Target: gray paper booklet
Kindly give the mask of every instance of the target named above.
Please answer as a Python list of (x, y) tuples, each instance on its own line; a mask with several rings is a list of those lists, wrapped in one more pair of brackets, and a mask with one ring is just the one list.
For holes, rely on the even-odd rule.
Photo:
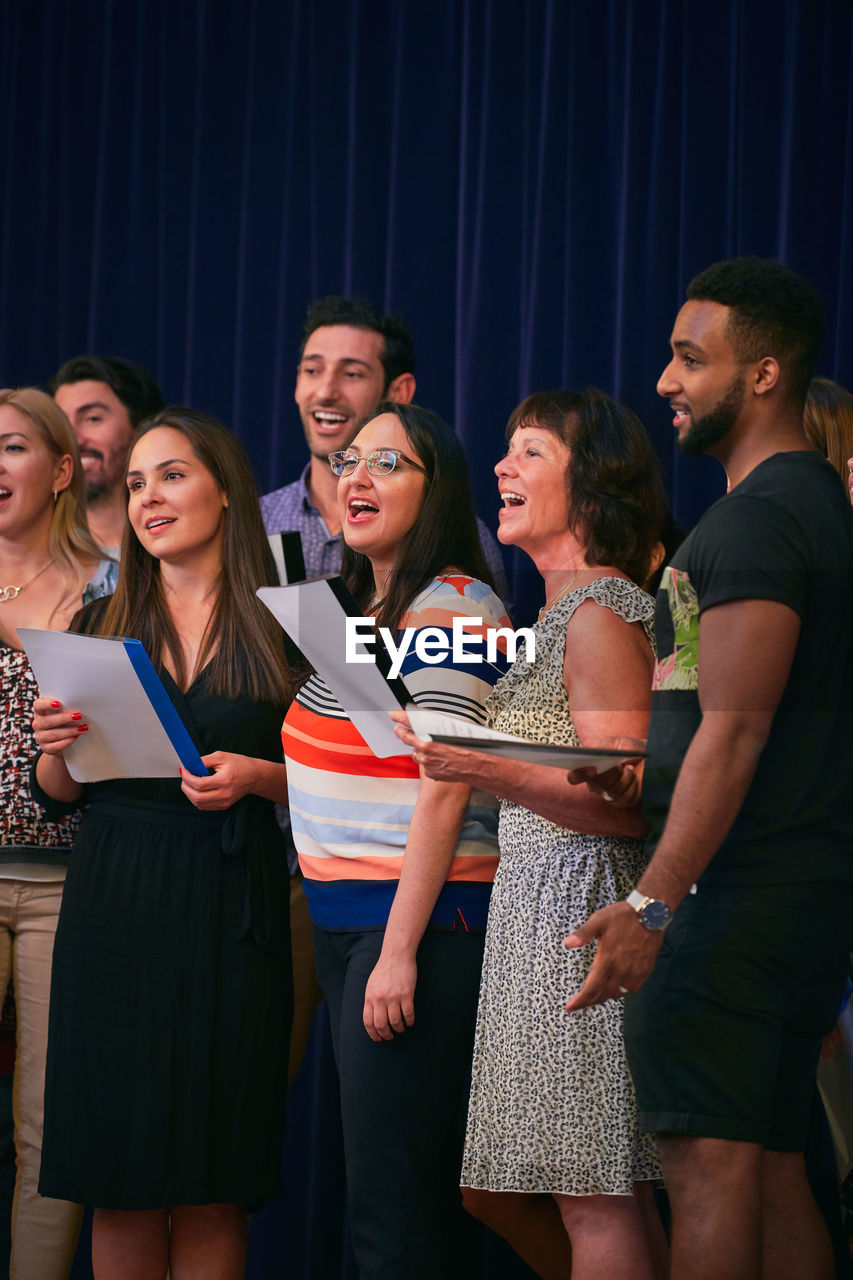
[(260, 588), (257, 593), (291, 639), (330, 688), (367, 744), (378, 758), (412, 753), (395, 735), (389, 712), (406, 704), (411, 698), (401, 678), (390, 679), (383, 672), (386, 656), (377, 638), (374, 662), (361, 642), (354, 642), (352, 659), (347, 658), (347, 619), (364, 617), (339, 577), (333, 576), (284, 586)]
[(141, 643), (137, 640), (76, 634), (21, 627), (18, 633), (39, 685), (40, 696), (60, 700), (64, 706), (81, 710), (89, 727), (63, 754), (70, 773), (77, 782), (92, 782), (116, 778), (177, 777), (180, 765), (199, 777), (208, 772)]
[(536, 764), (543, 764), (568, 770), (591, 767), (600, 773), (623, 761), (641, 758), (647, 754), (641, 750), (629, 750), (564, 746), (537, 742), (473, 724), (461, 719), (409, 704), (406, 709), (410, 723), (418, 737), (474, 751), (478, 751)]

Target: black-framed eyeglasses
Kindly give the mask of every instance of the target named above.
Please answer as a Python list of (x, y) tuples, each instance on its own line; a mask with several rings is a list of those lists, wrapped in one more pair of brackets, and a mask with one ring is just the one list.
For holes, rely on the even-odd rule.
[(360, 462), (364, 461), (370, 474), (376, 476), (387, 476), (394, 470), (400, 460), (425, 474), (425, 468), (397, 449), (386, 448), (372, 451), (364, 457), (351, 450), (343, 450), (331, 453), (328, 457), (330, 467), (334, 475), (339, 477), (352, 474)]

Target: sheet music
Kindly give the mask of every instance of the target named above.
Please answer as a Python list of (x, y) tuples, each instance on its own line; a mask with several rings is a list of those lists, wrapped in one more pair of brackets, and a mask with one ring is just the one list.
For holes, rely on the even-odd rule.
[(195, 748), (161, 682), (151, 667), (156, 684), (152, 690), (161, 712), (171, 724), (172, 736), (167, 732), (127, 648), (139, 642), (21, 627), (18, 632), (39, 686), (40, 696), (60, 700), (65, 707), (80, 710), (89, 729), (63, 753), (71, 776), (80, 783), (118, 778), (177, 777), (181, 764), (200, 775), (206, 773)]
[[(340, 599), (351, 600), (337, 576), (293, 584), (289, 586), (259, 588), (257, 595), (277, 619), (290, 638), (328, 685), (365, 741), (378, 758), (412, 753), (394, 734), (389, 712), (406, 702), (405, 687), (400, 679), (389, 683), (376, 662), (354, 663), (346, 662), (346, 620), (348, 616), (362, 616), (353, 602), (348, 613)], [(372, 652), (359, 643), (355, 650), (360, 653)], [(395, 695), (394, 686), (404, 689), (401, 696)]]

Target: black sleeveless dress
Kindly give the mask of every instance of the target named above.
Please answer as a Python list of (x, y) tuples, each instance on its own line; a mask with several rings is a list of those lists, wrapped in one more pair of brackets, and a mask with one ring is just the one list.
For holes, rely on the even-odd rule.
[[(289, 881), (283, 843), (271, 802), (248, 796), (223, 813), (200, 812), (183, 796), (177, 776), (174, 780), (116, 780), (87, 787), (84, 816), (70, 862), (54, 951), (40, 1194), (112, 1209), (155, 1209), (181, 1204), (235, 1202), (255, 1206), (281, 1194), (281, 1164), (292, 992), (289, 935)], [(161, 676), (202, 756), (217, 749), (280, 761), (283, 707), (211, 696), (204, 670), (184, 695), (165, 672)]]

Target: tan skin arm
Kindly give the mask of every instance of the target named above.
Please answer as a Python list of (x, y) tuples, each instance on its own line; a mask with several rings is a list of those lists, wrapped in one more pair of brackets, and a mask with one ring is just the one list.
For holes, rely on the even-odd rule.
[[(626, 623), (606, 607), (587, 601), (576, 610), (567, 626), (564, 671), (571, 715), (581, 742), (589, 747), (605, 740), (628, 738), (643, 741), (647, 732), (653, 657), (640, 625)], [(393, 712), (397, 736), (415, 750), (415, 758), (429, 777), (439, 781), (463, 782), (519, 804), (564, 827), (582, 833), (621, 837), (641, 835), (645, 828), (637, 787), (629, 807), (616, 807), (584, 787), (570, 788), (562, 771), (551, 767), (514, 761), (482, 753), (421, 740), (413, 733), (403, 712)]]
[[(245, 795), (254, 794), (284, 804), (287, 799), (286, 769), (284, 764), (228, 752), (215, 752), (202, 757), (202, 761), (214, 773), (205, 777), (196, 777), (185, 770), (180, 771), (182, 789), (189, 800), (200, 810), (220, 810), (228, 808)], [(37, 699), (34, 704), (33, 721), (35, 736), (42, 753), (37, 765), (36, 774), (40, 787), (54, 799), (65, 802), (77, 800), (82, 793), (82, 785), (71, 778), (62, 753), (88, 728), (81, 712), (65, 708), (55, 700)]]
[[(713, 858), (740, 811), (771, 728), (772, 721), (787, 682), (800, 631), (800, 617), (783, 603), (748, 599), (727, 602), (708, 609), (701, 615), (699, 637), (699, 699), (703, 717), (685, 756), (674, 791), (667, 822), (651, 862), (637, 886), (644, 895), (663, 900), (674, 910)], [(662, 941), (662, 934), (644, 929), (632, 907), (620, 902), (599, 910), (565, 941), (571, 947), (598, 940), (597, 954), (585, 984), (566, 1006), (570, 1012), (620, 996), (622, 989), (637, 990), (650, 974)]]
[(409, 829), (399, 882), (388, 918), (381, 954), (367, 983), (363, 1019), (366, 1031), (373, 1041), (388, 1040), (414, 1023), (414, 996), (417, 976), (416, 953), (436, 901), (448, 875), (456, 850), (470, 793), (468, 785), (438, 783), (422, 775), (418, 797)]

